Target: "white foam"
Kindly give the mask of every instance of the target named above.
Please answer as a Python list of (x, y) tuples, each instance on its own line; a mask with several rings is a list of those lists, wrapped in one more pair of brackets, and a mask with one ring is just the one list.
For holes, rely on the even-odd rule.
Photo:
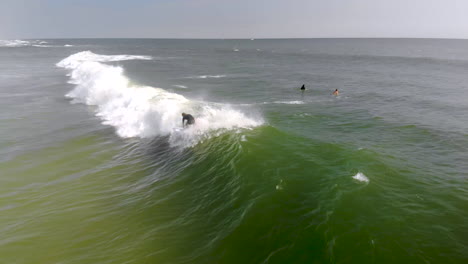
[(187, 89), (187, 86), (181, 85), (173, 85), (173, 86), (178, 88)]
[(67, 44), (65, 44), (64, 47), (73, 47), (73, 45)]
[(35, 44), (34, 44), (30, 46), (37, 47), (44, 47), (42, 48), (54, 47), (50, 45)]
[(283, 182), (282, 178), (277, 186), (276, 184), (276, 190), (283, 190)]
[(0, 47), (20, 47), (27, 46), (31, 45), (31, 42), (22, 40), (0, 40)]
[(215, 78), (223, 78), (227, 76), (225, 75), (198, 75), (200, 76), (187, 77), (190, 78), (200, 79)]
[(302, 101), (276, 101), (272, 103), (279, 104), (304, 104), (304, 102)]
[(151, 56), (129, 55), (101, 55), (93, 53), (90, 51), (83, 51), (74, 54), (64, 59), (57, 64), (58, 67), (62, 67), (64, 68), (73, 70), (77, 68), (81, 65), (86, 62), (112, 62), (116, 61), (135, 60), (151, 60), (152, 58)]
[[(75, 88), (65, 95), (77, 102), (97, 106), (96, 115), (102, 119), (104, 124), (113, 126), (120, 137), (148, 137), (169, 135), (172, 145), (191, 146), (204, 139), (213, 135), (213, 131), (255, 127), (263, 123), (263, 119), (250, 117), (226, 104), (221, 104), (190, 100), (181, 95), (158, 88), (146, 86), (132, 85), (125, 75), (123, 67), (107, 65), (101, 62), (128, 60), (146, 60), (152, 58), (147, 56), (123, 55), (103, 55), (95, 54), (89, 51), (84, 51), (72, 55), (59, 62), (57, 66), (70, 70), (70, 83), (75, 84)], [(182, 120), (181, 112), (192, 113), (196, 119), (196, 124), (184, 130), (173, 130), (177, 127), (181, 127)]]
[(43, 45), (48, 43), (49, 42), (38, 40), (0, 40), (0, 47), (27, 47), (31, 46), (36, 47), (53, 47), (49, 45)]
[(367, 182), (365, 183), (369, 182), (369, 180), (363, 173), (359, 172), (357, 174), (353, 176), (353, 179), (363, 182)]

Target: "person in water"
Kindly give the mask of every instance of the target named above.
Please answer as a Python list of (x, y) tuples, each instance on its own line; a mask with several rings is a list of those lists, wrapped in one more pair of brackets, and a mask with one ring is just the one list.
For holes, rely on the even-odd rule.
[(299, 89), (303, 91), (305, 90), (305, 84), (303, 84), (301, 88)]
[[(189, 114), (183, 113), (182, 114), (182, 123), (183, 127), (190, 125), (191, 125), (195, 124), (195, 120), (193, 116)], [(186, 121), (188, 122), (185, 122)]]
[(331, 94), (337, 96), (339, 95), (339, 93), (338, 89), (334, 89), (336, 90)]

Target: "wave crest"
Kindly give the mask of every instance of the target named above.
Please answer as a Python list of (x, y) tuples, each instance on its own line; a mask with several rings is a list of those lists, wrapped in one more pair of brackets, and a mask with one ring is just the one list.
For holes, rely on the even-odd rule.
[(32, 45), (30, 41), (20, 40), (0, 40), (0, 47), (20, 47)]
[[(147, 86), (133, 85), (125, 75), (123, 67), (108, 65), (101, 62), (107, 62), (127, 60), (150, 60), (150, 56), (124, 55), (103, 55), (95, 54), (89, 51), (84, 51), (72, 55), (59, 62), (57, 66), (70, 70), (70, 83), (75, 84), (75, 88), (65, 95), (75, 102), (97, 106), (96, 115), (102, 119), (103, 123), (115, 127), (117, 134), (122, 137), (135, 137), (170, 136), (170, 141), (177, 145), (190, 146), (211, 135), (210, 131), (225, 129), (248, 128), (257, 126), (263, 123), (262, 119), (250, 117), (237, 109), (233, 109), (230, 105), (190, 100), (181, 95), (169, 92), (163, 89)], [(196, 124), (188, 129), (181, 130), (181, 112), (192, 113), (196, 118)]]

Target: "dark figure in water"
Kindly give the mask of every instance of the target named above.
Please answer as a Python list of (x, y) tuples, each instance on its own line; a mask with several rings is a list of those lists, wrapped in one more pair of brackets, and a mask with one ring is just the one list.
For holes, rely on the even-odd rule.
[[(183, 113), (182, 114), (182, 123), (183, 127), (186, 126), (191, 125), (195, 123), (195, 120), (193, 116), (189, 114)], [(185, 124), (184, 121), (187, 121)]]
[(301, 88), (299, 89), (303, 91), (305, 90), (305, 84), (303, 84)]

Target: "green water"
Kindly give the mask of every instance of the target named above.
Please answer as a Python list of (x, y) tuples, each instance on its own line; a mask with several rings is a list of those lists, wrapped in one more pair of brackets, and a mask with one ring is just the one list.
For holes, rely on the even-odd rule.
[[(55, 147), (29, 153), (1, 165), (2, 174), (16, 179), (1, 186), (2, 233), (12, 240), (2, 240), (1, 255), (4, 263), (59, 263), (66, 259), (68, 263), (235, 263), (246, 262), (250, 263), (353, 262), (375, 263), (414, 262), (444, 262), (448, 257), (463, 253), (464, 248), (455, 241), (463, 241), (465, 230), (450, 229), (451, 226), (463, 226), (466, 215), (466, 200), (454, 200), (444, 188), (430, 188), (432, 181), (421, 181), (424, 172), (409, 168), (390, 166), (396, 157), (383, 157), (372, 151), (355, 149), (338, 144), (315, 141), (282, 132), (266, 125), (247, 133), (246, 142), (235, 134), (225, 134), (178, 154), (176, 170), (159, 165), (156, 161), (168, 158), (157, 154), (151, 154), (151, 147), (140, 149), (139, 143), (128, 142), (125, 149), (113, 143), (100, 143), (105, 139), (98, 137), (80, 138), (65, 142)], [(371, 182), (360, 182), (352, 178), (359, 170), (368, 176)]]

